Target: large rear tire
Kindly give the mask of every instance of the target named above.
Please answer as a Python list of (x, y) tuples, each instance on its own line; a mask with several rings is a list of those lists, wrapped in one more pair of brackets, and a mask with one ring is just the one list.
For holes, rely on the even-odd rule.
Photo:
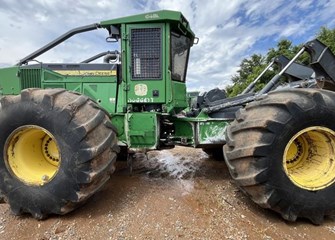
[(271, 209), (281, 214), (283, 218), (289, 221), (294, 221), (299, 217), (310, 219), (315, 224), (320, 224), (326, 215), (334, 215), (335, 211), (335, 99), (335, 92), (309, 89), (279, 91), (271, 93), (259, 100), (251, 103), (237, 113), (236, 119), (228, 128), (226, 133), (227, 143), (224, 149), (226, 162), (232, 176), (238, 186), (258, 204), (263, 207)]
[(0, 129), (0, 190), (5, 200), (10, 206), (13, 213), (17, 215), (28, 212), (38, 219), (46, 218), (50, 214), (66, 214), (82, 204), (105, 184), (114, 170), (114, 165), (118, 149), (115, 131), (106, 113), (95, 103), (85, 96), (61, 89), (27, 89), (22, 91), (20, 95), (1, 98)]

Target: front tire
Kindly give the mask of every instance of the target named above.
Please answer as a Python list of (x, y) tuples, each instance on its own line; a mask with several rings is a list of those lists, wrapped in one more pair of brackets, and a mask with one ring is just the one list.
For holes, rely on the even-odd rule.
[(271, 93), (259, 100), (251, 103), (237, 113), (236, 119), (228, 128), (226, 133), (227, 143), (224, 149), (226, 162), (232, 176), (237, 184), (251, 199), (262, 207), (271, 209), (281, 214), (284, 219), (294, 221), (300, 217), (309, 219), (315, 224), (320, 224), (326, 215), (334, 215), (335, 211), (335, 99), (335, 92), (309, 89), (279, 91)]
[(0, 129), (0, 156), (4, 159), (0, 163), (0, 188), (5, 200), (10, 206), (13, 213), (17, 215), (24, 213), (29, 213), (39, 220), (45, 218), (50, 214), (66, 214), (82, 204), (105, 184), (114, 170), (114, 165), (118, 149), (115, 131), (106, 114), (98, 105), (85, 96), (62, 89), (25, 89), (17, 96), (9, 96), (1, 98)]

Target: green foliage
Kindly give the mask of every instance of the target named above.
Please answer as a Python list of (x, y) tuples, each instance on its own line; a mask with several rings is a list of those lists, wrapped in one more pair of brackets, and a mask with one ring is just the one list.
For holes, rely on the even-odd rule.
[(317, 39), (319, 40), (326, 45), (331, 49), (334, 54), (335, 52), (335, 27), (334, 29), (330, 29), (326, 27), (321, 27), (321, 28), (318, 34), (317, 35)]
[(254, 54), (248, 59), (243, 59), (240, 65), (240, 69), (237, 71), (237, 75), (233, 76), (232, 79), (233, 83), (238, 84), (244, 83), (248, 76), (253, 73), (255, 67), (259, 66), (259, 65), (263, 64), (264, 60), (263, 56), (260, 54)]
[[(233, 85), (226, 87), (226, 91), (229, 97), (235, 96), (241, 93), (249, 84), (255, 80), (266, 67), (276, 57), (282, 55), (286, 56), (288, 59), (292, 59), (302, 47), (302, 44), (297, 45), (293, 45), (292, 41), (285, 39), (281, 39), (277, 44), (275, 48), (270, 48), (265, 56), (258, 54), (253, 54), (251, 57), (243, 59), (240, 65), (240, 69), (236, 72), (238, 73), (231, 78)], [(335, 29), (330, 29), (326, 27), (322, 27), (316, 37), (322, 42), (328, 46), (335, 54)], [(259, 90), (278, 72), (278, 67), (274, 65), (273, 68), (265, 73), (258, 82), (255, 88), (255, 92)], [(308, 54), (304, 52), (297, 60), (297, 62), (305, 65), (309, 64), (310, 59)]]
[[(265, 63), (261, 63), (258, 65), (254, 66), (252, 70), (249, 75), (245, 76), (245, 79), (240, 81), (236, 83), (232, 86), (229, 86), (226, 90), (227, 94), (231, 97), (235, 96), (239, 94), (251, 83), (259, 76), (266, 66), (266, 64)], [(259, 90), (264, 86), (267, 79), (271, 79), (274, 75), (269, 71), (263, 75), (256, 86), (255, 89), (257, 91)]]
[(280, 55), (283, 55), (290, 59), (293, 58), (296, 52), (299, 51), (299, 47), (292, 44), (292, 42), (286, 39), (281, 39), (277, 44), (276, 48), (270, 48), (267, 54), (266, 58), (268, 63), (269, 63), (276, 57)]
[(232, 77), (232, 80), (234, 84), (233, 86), (228, 86), (226, 89), (227, 94), (231, 97), (237, 95), (243, 91), (259, 74), (262, 70), (264, 65), (265, 65), (265, 58), (260, 54), (253, 54), (250, 58), (246, 59), (243, 59), (240, 65), (240, 69), (236, 72), (238, 73)]

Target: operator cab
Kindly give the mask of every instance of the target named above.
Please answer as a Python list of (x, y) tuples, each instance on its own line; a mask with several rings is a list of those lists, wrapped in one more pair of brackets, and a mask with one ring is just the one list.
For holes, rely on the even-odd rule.
[[(20, 89), (33, 87), (38, 88), (63, 88), (84, 94), (92, 98), (110, 113), (145, 112), (156, 112), (172, 114), (178, 114), (188, 106), (185, 82), (190, 49), (193, 44), (195, 37), (185, 17), (180, 12), (163, 10), (145, 14), (141, 14), (128, 17), (114, 19), (76, 28), (69, 31), (21, 60), (12, 71), (19, 71), (18, 78), (10, 80), (12, 86), (3, 90), (4, 93), (18, 94)], [(50, 50), (74, 35), (102, 28), (110, 32), (106, 42), (119, 42), (120, 51), (100, 53), (79, 63), (42, 63), (27, 65), (31, 61), (37, 61), (35, 58)], [(104, 63), (94, 63), (93, 61), (104, 56)]]
[[(109, 30), (110, 35), (109, 39), (121, 40), (122, 64), (122, 80), (125, 84), (119, 93), (124, 99), (127, 104), (126, 109), (122, 103), (118, 104), (118, 111), (123, 112), (127, 111), (132, 112), (150, 111), (172, 113), (178, 113), (187, 107), (186, 87), (185, 82), (190, 49), (193, 44), (194, 36), (185, 17), (179, 12), (163, 10), (148, 14), (144, 14), (102, 22), (101, 25)], [(125, 88), (127, 92), (122, 93)]]

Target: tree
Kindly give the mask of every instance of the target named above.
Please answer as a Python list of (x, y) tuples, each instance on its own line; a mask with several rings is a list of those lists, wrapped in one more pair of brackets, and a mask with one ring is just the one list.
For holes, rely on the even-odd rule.
[(317, 35), (317, 39), (319, 40), (326, 45), (331, 49), (334, 54), (335, 52), (335, 27), (334, 29), (330, 29), (326, 27), (321, 27), (321, 28), (318, 34)]
[[(267, 54), (267, 62), (271, 62), (274, 58), (278, 56), (283, 55), (289, 59), (292, 59), (299, 51), (302, 47), (302, 44), (297, 45), (293, 45), (292, 42), (286, 39), (281, 39), (277, 44), (276, 48), (270, 48)], [(308, 55), (304, 55), (299, 58), (298, 58), (297, 62), (298, 62), (305, 65), (309, 63), (309, 60)]]
[(259, 66), (259, 65), (263, 64), (264, 60), (264, 57), (260, 54), (254, 54), (249, 58), (247, 58), (243, 59), (240, 65), (240, 69), (237, 71), (237, 75), (234, 75), (232, 78), (233, 83), (237, 83), (239, 84), (244, 83), (248, 76), (253, 73), (255, 67)]
[[(277, 43), (277, 47), (269, 49), (269, 50), (265, 57), (260, 54), (254, 54), (249, 58), (243, 59), (240, 65), (240, 69), (236, 72), (238, 73), (232, 77), (233, 86), (226, 87), (226, 91), (230, 97), (235, 96), (239, 94), (252, 82), (257, 78), (270, 62), (272, 62), (274, 58), (280, 55), (284, 55), (288, 57), (288, 58), (292, 58), (299, 49), (299, 47), (293, 45), (291, 41), (284, 39)], [(267, 82), (273, 77), (278, 69), (275, 65), (272, 70), (268, 70), (259, 80), (255, 87), (256, 92), (257, 91), (264, 87)]]
[(248, 85), (250, 83), (258, 76), (259, 71), (265, 63), (265, 57), (260, 54), (254, 54), (249, 58), (247, 58), (243, 59), (240, 65), (240, 69), (236, 72), (238, 73), (232, 77), (233, 86), (228, 86), (226, 89), (227, 94), (231, 97), (237, 95), (243, 91)]
[[(282, 55), (286, 56), (288, 59), (292, 59), (298, 52), (302, 48), (303, 44), (295, 45), (288, 39), (281, 39), (277, 44), (275, 48), (270, 48), (265, 56), (263, 56), (260, 54), (254, 54), (249, 58), (243, 59), (240, 65), (240, 69), (236, 72), (238, 73), (231, 78), (233, 85), (227, 87), (226, 91), (230, 97), (235, 96), (241, 93), (265, 68), (275, 57)], [(318, 39), (326, 45), (335, 53), (335, 29), (330, 29), (326, 27), (322, 27), (316, 37)], [(256, 86), (256, 91), (261, 89), (279, 70), (277, 66), (273, 66), (272, 70), (267, 71), (267, 72), (259, 81)], [(310, 58), (308, 54), (304, 52), (296, 61), (304, 65), (309, 65)]]
[[(284, 39), (278, 42), (276, 48), (270, 48), (265, 57), (259, 54), (254, 54), (249, 58), (243, 59), (240, 65), (240, 69), (236, 72), (238, 73), (232, 77), (233, 86), (229, 86), (226, 90), (230, 97), (235, 96), (239, 94), (252, 82), (257, 78), (270, 62), (272, 62), (274, 58), (278, 56), (283, 55), (289, 58), (293, 58), (296, 53), (300, 50), (300, 46), (294, 46), (291, 41)], [(274, 66), (265, 73), (259, 80), (255, 87), (256, 92), (257, 91), (263, 88), (267, 82), (271, 80), (277, 71), (278, 73), (278, 67)]]

